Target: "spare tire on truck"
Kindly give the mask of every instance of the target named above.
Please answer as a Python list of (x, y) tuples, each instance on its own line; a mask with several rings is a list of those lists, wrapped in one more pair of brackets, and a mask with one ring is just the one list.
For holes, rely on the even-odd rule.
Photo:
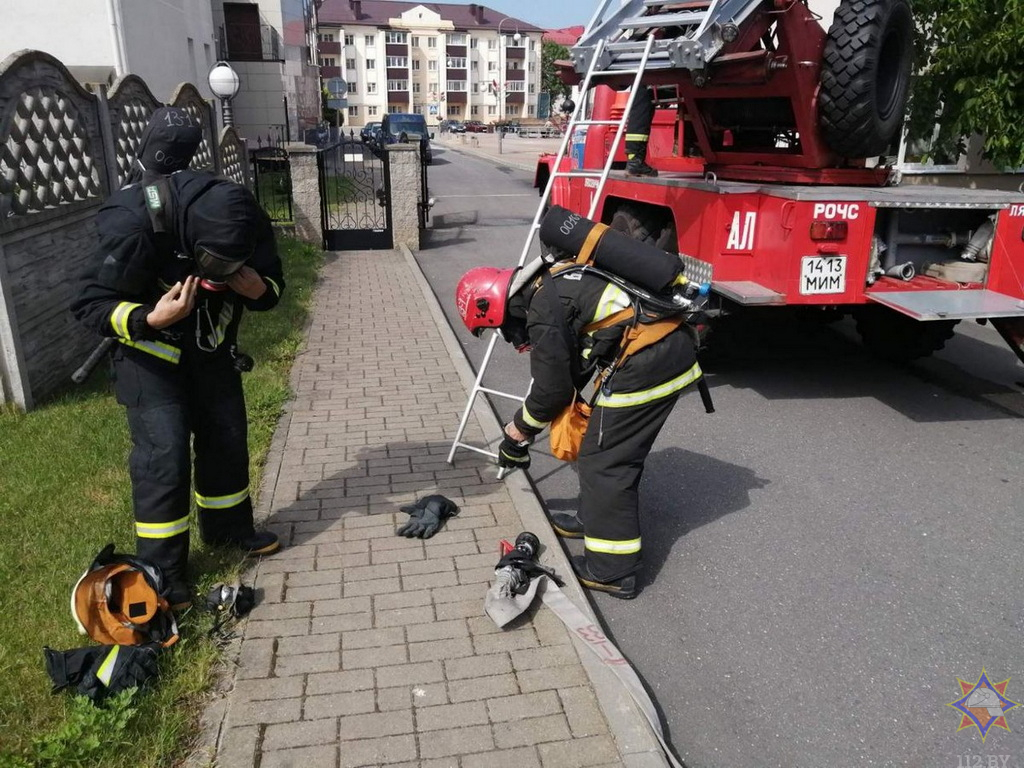
[(898, 136), (902, 126), (908, 94), (913, 55), (913, 18), (908, 0), (842, 0), (835, 13), (824, 50), (818, 103), (819, 121), (825, 140), (834, 152), (848, 158), (863, 158), (883, 154)]

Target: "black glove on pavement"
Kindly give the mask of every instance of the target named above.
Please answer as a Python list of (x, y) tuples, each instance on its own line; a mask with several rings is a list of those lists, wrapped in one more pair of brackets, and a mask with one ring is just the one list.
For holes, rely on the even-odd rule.
[(418, 500), (412, 505), (401, 506), (401, 511), (408, 513), (411, 517), (409, 521), (398, 529), (396, 534), (410, 538), (417, 537), (423, 539), (429, 538), (436, 534), (445, 519), (456, 515), (460, 509), (455, 503), (441, 495), (431, 495)]
[(530, 467), (531, 460), (529, 450), (529, 442), (525, 441), (521, 443), (514, 440), (506, 435), (499, 446), (498, 451), (498, 463), (499, 467), (524, 470)]

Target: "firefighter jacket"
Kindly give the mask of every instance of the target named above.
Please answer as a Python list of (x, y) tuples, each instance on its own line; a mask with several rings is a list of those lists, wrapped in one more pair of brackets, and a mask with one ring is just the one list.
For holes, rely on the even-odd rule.
[(272, 227), (268, 217), (260, 211), (260, 220), (252, 222), (259, 235), (255, 252), (246, 265), (258, 272), (268, 288), (261, 297), (252, 301), (232, 291), (211, 292), (200, 289), (192, 314), (162, 331), (151, 328), (145, 319), (162, 295), (178, 282), (195, 273), (195, 263), (187, 254), (179, 233), (186, 232), (185, 214), (189, 208), (217, 178), (206, 172), (182, 171), (167, 177), (171, 202), (166, 207), (167, 232), (156, 232), (147, 209), (142, 185), (132, 185), (113, 194), (97, 213), (99, 244), (98, 255), (82, 276), (80, 288), (70, 310), (80, 322), (102, 336), (116, 338), (121, 344), (174, 365), (179, 363), (184, 350), (197, 348), (209, 352), (234, 344), (244, 307), (258, 312), (276, 307), (285, 285)]
[[(529, 436), (538, 434), (573, 401), (576, 392), (582, 390), (593, 375), (607, 368), (617, 357), (623, 335), (631, 320), (589, 333), (585, 327), (630, 307), (632, 298), (625, 291), (597, 275), (587, 272), (570, 272), (543, 276), (526, 290), (533, 290), (527, 313), (527, 328), (531, 344), (531, 371), (533, 383), (525, 402), (514, 417), (516, 427)], [(679, 392), (701, 376), (690, 331), (683, 325), (659, 341), (626, 358), (594, 402), (598, 407), (615, 408), (643, 405)], [(550, 291), (553, 286), (558, 300), (552, 301)]]

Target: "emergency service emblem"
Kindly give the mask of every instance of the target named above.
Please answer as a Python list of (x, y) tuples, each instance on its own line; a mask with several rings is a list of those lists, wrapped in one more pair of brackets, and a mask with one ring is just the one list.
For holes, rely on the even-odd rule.
[(990, 728), (995, 727), (1010, 731), (1005, 715), (1010, 710), (1020, 705), (1005, 696), (1010, 677), (998, 684), (990, 682), (983, 667), (981, 675), (977, 682), (973, 683), (957, 678), (962, 694), (961, 698), (947, 704), (962, 714), (958, 731), (974, 727), (978, 729), (984, 744)]

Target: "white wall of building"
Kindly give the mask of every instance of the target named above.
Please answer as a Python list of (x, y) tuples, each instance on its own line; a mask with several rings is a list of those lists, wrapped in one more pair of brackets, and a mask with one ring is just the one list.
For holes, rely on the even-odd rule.
[(178, 84), (184, 81), (193, 82), (206, 98), (213, 98), (207, 83), (207, 75), (215, 59), (216, 52), (213, 22), (209, 0), (119, 0), (129, 70), (143, 78), (157, 97), (166, 101)]
[(21, 49), (37, 49), (51, 54), (70, 66), (115, 66), (116, 58), (113, 29), (108, 11), (108, 0), (2, 0), (0, 9), (0, 60)]

